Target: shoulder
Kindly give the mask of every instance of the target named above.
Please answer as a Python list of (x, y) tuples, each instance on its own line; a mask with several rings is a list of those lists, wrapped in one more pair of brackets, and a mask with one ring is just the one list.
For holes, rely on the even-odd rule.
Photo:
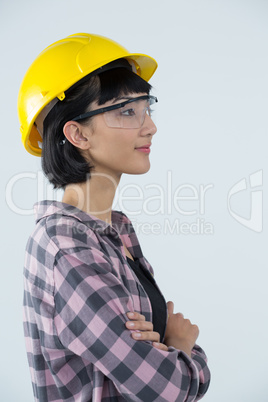
[(80, 247), (84, 247), (91, 248), (89, 247), (99, 248), (100, 241), (98, 237), (93, 228), (89, 226), (86, 222), (81, 221), (72, 216), (65, 216), (55, 214), (45, 218), (45, 222), (41, 222), (45, 229), (44, 233), (46, 240), (53, 243), (55, 247), (59, 250), (75, 248)]
[(62, 249), (77, 247), (98, 247), (99, 241), (98, 231), (102, 229), (101, 224), (91, 216), (76, 208), (60, 202), (54, 201), (45, 201), (35, 204), (36, 222), (36, 226), (30, 238), (30, 241), (36, 241), (41, 245), (43, 249), (52, 249), (56, 252)]

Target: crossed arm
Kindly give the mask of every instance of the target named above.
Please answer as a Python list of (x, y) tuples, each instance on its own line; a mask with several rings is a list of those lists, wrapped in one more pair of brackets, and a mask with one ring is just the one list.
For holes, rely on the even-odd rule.
[(156, 332), (153, 331), (153, 325), (150, 321), (145, 321), (145, 317), (137, 312), (127, 314), (129, 319), (132, 320), (125, 323), (126, 327), (131, 330), (136, 330), (132, 333), (132, 337), (136, 340), (144, 340), (151, 341), (154, 347), (167, 351), (169, 346), (172, 346), (185, 352), (190, 357), (197, 338), (199, 334), (199, 328), (195, 325), (191, 324), (190, 320), (184, 318), (181, 313), (174, 314), (174, 306), (173, 302), (167, 302), (168, 314), (168, 319), (164, 343), (160, 343), (160, 335)]
[[(72, 239), (58, 237), (59, 245), (54, 244), (59, 250), (53, 262), (54, 294), (55, 311), (54, 322), (59, 340), (63, 346), (75, 355), (90, 363), (112, 381), (122, 396), (128, 400), (163, 400), (190, 401), (199, 400), (205, 393), (208, 387), (210, 375), (206, 363), (206, 357), (202, 349), (195, 345), (195, 341), (198, 335), (198, 327), (186, 320), (181, 313), (173, 314), (174, 307), (172, 301), (167, 304), (169, 316), (163, 345), (159, 341), (159, 334), (153, 331), (151, 322), (145, 321), (145, 317), (134, 311), (133, 300), (129, 295), (129, 291), (119, 277), (113, 273), (113, 267), (107, 257), (96, 247), (85, 246), (81, 241), (80, 247), (75, 247)], [(129, 312), (134, 312), (134, 316), (130, 317)], [(148, 341), (152, 342), (139, 342), (139, 340)], [(63, 246), (59, 243), (64, 242)]]

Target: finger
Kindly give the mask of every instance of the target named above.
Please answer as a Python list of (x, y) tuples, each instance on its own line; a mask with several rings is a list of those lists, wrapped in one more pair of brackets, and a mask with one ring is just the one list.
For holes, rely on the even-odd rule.
[(128, 329), (136, 329), (142, 331), (153, 331), (153, 324), (149, 321), (127, 321), (125, 324)]
[(172, 301), (168, 301), (167, 303), (167, 307), (168, 313), (169, 316), (173, 314), (174, 308), (174, 303)]
[(199, 327), (195, 324), (193, 324), (192, 327), (195, 332), (196, 337), (200, 336), (199, 335)]
[(146, 331), (142, 332), (138, 331), (139, 332), (134, 332), (132, 333), (132, 337), (137, 340), (145, 340), (155, 342), (159, 342), (160, 340), (160, 336), (158, 332), (150, 331)]
[(168, 347), (164, 344), (157, 342), (153, 342), (153, 346), (158, 349), (166, 351), (168, 351)]
[(128, 318), (132, 320), (145, 321), (145, 316), (137, 312), (128, 312), (127, 314)]

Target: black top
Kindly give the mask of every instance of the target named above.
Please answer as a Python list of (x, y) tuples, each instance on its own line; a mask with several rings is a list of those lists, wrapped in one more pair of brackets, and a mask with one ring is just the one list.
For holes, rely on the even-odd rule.
[(140, 282), (149, 298), (151, 303), (153, 315), (153, 324), (154, 330), (160, 334), (160, 341), (163, 341), (164, 334), (166, 322), (166, 303), (164, 298), (159, 291), (152, 276), (149, 271), (145, 270), (140, 264), (138, 259), (133, 260), (128, 257), (127, 256), (127, 260), (130, 266), (135, 273)]

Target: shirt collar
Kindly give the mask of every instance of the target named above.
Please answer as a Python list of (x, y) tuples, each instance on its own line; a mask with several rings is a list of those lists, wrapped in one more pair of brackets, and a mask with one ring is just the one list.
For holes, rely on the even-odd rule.
[(68, 216), (72, 217), (82, 222), (94, 231), (100, 234), (114, 234), (115, 236), (122, 235), (129, 235), (134, 232), (134, 229), (131, 222), (127, 216), (120, 211), (112, 210), (112, 226), (108, 223), (73, 206), (62, 202), (51, 200), (45, 200), (34, 204), (35, 218), (37, 223), (43, 218), (53, 215), (57, 215)]

